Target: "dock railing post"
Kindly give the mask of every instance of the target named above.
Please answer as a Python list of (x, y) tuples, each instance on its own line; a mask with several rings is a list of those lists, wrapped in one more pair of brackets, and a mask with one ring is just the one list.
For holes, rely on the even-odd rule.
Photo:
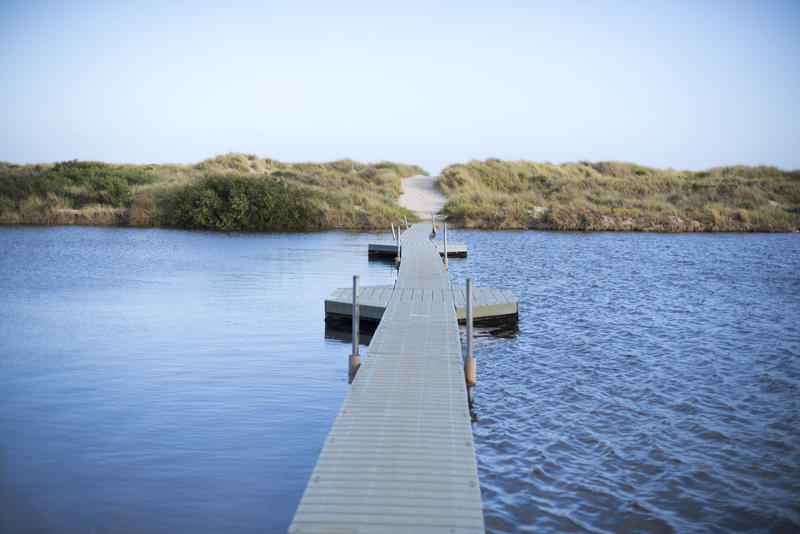
[(405, 214), (404, 216), (404, 221), (406, 229), (410, 228), (409, 227), (407, 220), (407, 218)]
[(399, 228), (396, 237), (396, 253), (395, 264), (396, 268), (399, 268), (400, 263), (401, 259), (401, 248), (400, 239)]
[(393, 223), (394, 222), (390, 222), (391, 226), (391, 228), (393, 240), (395, 239), (395, 231)]
[(360, 365), (359, 346), (359, 327), (360, 323), (359, 310), (359, 278), (356, 274), (353, 278), (353, 297), (352, 320), (352, 352), (349, 357), (348, 384), (352, 383)]
[(450, 269), (449, 268), (448, 263), (447, 242), (447, 224), (445, 220), (444, 222), (444, 228), (443, 232), (444, 242), (444, 265), (446, 270)]
[(473, 389), (476, 384), (476, 360), (473, 354), (473, 283), (471, 278), (467, 279), (466, 292), (466, 304), (467, 354), (464, 363), (464, 369), (469, 405), (472, 406), (473, 402)]

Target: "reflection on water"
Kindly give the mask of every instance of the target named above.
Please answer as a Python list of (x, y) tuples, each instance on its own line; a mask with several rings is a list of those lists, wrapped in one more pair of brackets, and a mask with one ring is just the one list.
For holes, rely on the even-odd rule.
[[(333, 339), (352, 344), (352, 322), (347, 323), (342, 321), (327, 321), (325, 324), (325, 337), (329, 339)], [(359, 325), (359, 346), (363, 345), (368, 346), (371, 342), (376, 329), (379, 323), (371, 322), (365, 322), (361, 321)]]
[[(349, 287), (356, 273), (364, 286), (394, 283), (394, 264), (367, 261), (368, 234), (231, 235), (155, 230), (72, 228), (2, 228), (0, 240), (0, 532), (285, 532), (346, 390), (350, 332), (325, 327), (323, 301), (336, 287)], [(578, 234), (453, 231), (449, 238), (469, 243), (470, 257), (450, 260), (452, 283), (507, 288), (520, 298), (520, 322), (503, 328), (477, 326), (475, 343), (478, 371), (473, 425), (487, 528), (492, 532), (640, 532), (797, 531), (800, 527), (800, 409), (800, 235), (704, 235)]]
[[(494, 337), (512, 339), (516, 337), (520, 332), (517, 321), (506, 321), (495, 324), (491, 324), (473, 325), (473, 337)], [(466, 331), (463, 327), (460, 329)]]

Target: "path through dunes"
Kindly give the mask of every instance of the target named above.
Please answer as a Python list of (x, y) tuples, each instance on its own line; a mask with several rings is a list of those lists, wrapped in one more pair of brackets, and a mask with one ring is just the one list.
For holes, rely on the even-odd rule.
[(426, 220), (430, 219), (431, 215), (439, 212), (447, 202), (447, 197), (440, 192), (436, 186), (437, 176), (431, 176), (417, 175), (402, 180), (402, 194), (398, 200), (399, 205), (407, 208), (415, 212), (421, 219)]

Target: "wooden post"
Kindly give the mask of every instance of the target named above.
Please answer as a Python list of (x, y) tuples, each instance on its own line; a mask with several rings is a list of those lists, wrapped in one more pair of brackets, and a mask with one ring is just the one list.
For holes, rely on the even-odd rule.
[(431, 213), (432, 223), (432, 235), (436, 236), (436, 231), (435, 214), (433, 213)]
[(467, 339), (467, 355), (464, 364), (465, 379), (467, 387), (468, 401), (471, 407), (473, 403), (473, 389), (476, 384), (476, 360), (473, 354), (473, 283), (471, 278), (467, 279), (466, 292), (466, 317)]
[(445, 220), (444, 222), (444, 228), (443, 232), (444, 242), (444, 265), (446, 270), (450, 269), (449, 268), (448, 262), (447, 243), (447, 224)]
[(359, 309), (359, 278), (356, 274), (353, 278), (353, 297), (352, 320), (352, 352), (349, 358), (348, 383), (352, 383), (360, 365), (359, 346), (359, 328), (360, 324)]
[(406, 229), (410, 228), (409, 227), (407, 220), (407, 218), (405, 214), (404, 216), (404, 221)]
[(395, 239), (395, 231), (393, 223), (394, 222), (390, 222), (391, 226), (391, 228), (393, 240)]

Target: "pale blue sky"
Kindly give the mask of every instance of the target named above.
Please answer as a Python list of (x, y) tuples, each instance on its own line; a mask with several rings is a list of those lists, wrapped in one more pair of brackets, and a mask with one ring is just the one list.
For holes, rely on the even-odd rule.
[(393, 160), (419, 164), (433, 173), (452, 163), (492, 157), (541, 161), (624, 160), (653, 166), (698, 169), (727, 164), (767, 164), (800, 169), (800, 2), (278, 2), (25, 2), (0, 2), (0, 160), (21, 163), (84, 159), (137, 163), (194, 162), (233, 150), (288, 161), (323, 161), (347, 157), (363, 161)]

